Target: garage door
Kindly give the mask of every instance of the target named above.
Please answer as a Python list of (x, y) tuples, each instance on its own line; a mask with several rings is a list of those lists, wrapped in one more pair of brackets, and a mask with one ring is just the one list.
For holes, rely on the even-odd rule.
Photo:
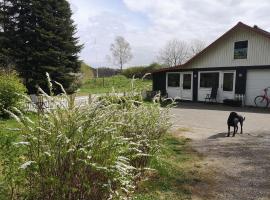
[[(270, 87), (270, 69), (264, 69), (262, 70), (248, 70), (247, 75), (246, 94), (246, 105), (254, 105), (254, 98), (259, 95), (264, 93), (263, 92), (262, 90), (267, 87)], [(270, 89), (269, 91), (269, 96), (270, 94)]]

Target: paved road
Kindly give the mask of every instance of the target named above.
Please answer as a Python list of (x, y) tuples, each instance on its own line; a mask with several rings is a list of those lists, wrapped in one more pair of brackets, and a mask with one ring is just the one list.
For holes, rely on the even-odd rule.
[(263, 200), (270, 199), (270, 110), (259, 110), (251, 108), (239, 109), (235, 110), (247, 118), (244, 124), (244, 135), (237, 134), (236, 137), (225, 138), (227, 131), (226, 122), (229, 112), (236, 109), (222, 106), (195, 104), (190, 104), (182, 103), (179, 107), (171, 110), (173, 124), (175, 129), (184, 128), (188, 130), (182, 134), (192, 139), (192, 145), (197, 151), (205, 156), (205, 158), (202, 164), (204, 170), (210, 169), (214, 171), (214, 185), (199, 184), (197, 190), (200, 194), (194, 197), (194, 199), (242, 200)]

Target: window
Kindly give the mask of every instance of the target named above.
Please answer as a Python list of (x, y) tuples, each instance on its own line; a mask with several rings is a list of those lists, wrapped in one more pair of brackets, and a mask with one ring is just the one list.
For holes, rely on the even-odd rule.
[(183, 89), (191, 89), (191, 74), (184, 74), (183, 77)]
[(180, 85), (180, 74), (178, 73), (170, 73), (172, 74), (168, 74), (168, 87), (179, 87)]
[(210, 72), (206, 73), (200, 73), (200, 87), (203, 88), (210, 88), (217, 87), (218, 89), (219, 83), (219, 73), (217, 72), (208, 73)]
[(224, 73), (223, 80), (223, 91), (233, 91), (234, 75), (234, 73)]
[(237, 41), (239, 42), (235, 42), (234, 47), (234, 59), (246, 59), (247, 57), (248, 41)]

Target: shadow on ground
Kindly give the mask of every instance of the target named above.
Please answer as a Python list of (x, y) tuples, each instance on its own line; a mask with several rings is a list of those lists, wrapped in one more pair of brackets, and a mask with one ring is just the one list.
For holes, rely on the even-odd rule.
[(177, 103), (176, 108), (187, 109), (192, 109), (205, 110), (209, 110), (228, 111), (243, 112), (256, 113), (269, 113), (270, 115), (270, 108), (265, 108), (247, 107), (232, 107), (221, 104), (211, 103), (190, 102), (178, 102), (178, 105)]
[(223, 132), (219, 133), (218, 133), (207, 138), (210, 139), (214, 139), (221, 138), (225, 138), (227, 135), (227, 133)]

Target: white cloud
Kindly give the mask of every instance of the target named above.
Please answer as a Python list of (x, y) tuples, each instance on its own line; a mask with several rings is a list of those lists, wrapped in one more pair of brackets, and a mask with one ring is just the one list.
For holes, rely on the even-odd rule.
[[(269, 20), (270, 15), (269, 11), (270, 7), (270, 2), (266, 0), (255, 1), (251, 0), (187, 0), (102, 0), (98, 1), (90, 0), (70, 0), (74, 14), (73, 18), (78, 25), (78, 34), (82, 42), (85, 43), (85, 47), (81, 54), (82, 59), (86, 60), (89, 64), (108, 65), (104, 57), (109, 53), (109, 47), (115, 36), (120, 35), (124, 36), (130, 43), (132, 47), (134, 55), (134, 59), (128, 65), (134, 65), (147, 64), (155, 60), (155, 56), (159, 49), (169, 40), (173, 38), (177, 38), (181, 40), (201, 39), (208, 43), (214, 40), (234, 25), (239, 21), (252, 25), (256, 24), (261, 27), (269, 30), (270, 24)], [(98, 52), (98, 61), (96, 61), (96, 52)], [(94, 46), (94, 38), (96, 38), (96, 46)]]

